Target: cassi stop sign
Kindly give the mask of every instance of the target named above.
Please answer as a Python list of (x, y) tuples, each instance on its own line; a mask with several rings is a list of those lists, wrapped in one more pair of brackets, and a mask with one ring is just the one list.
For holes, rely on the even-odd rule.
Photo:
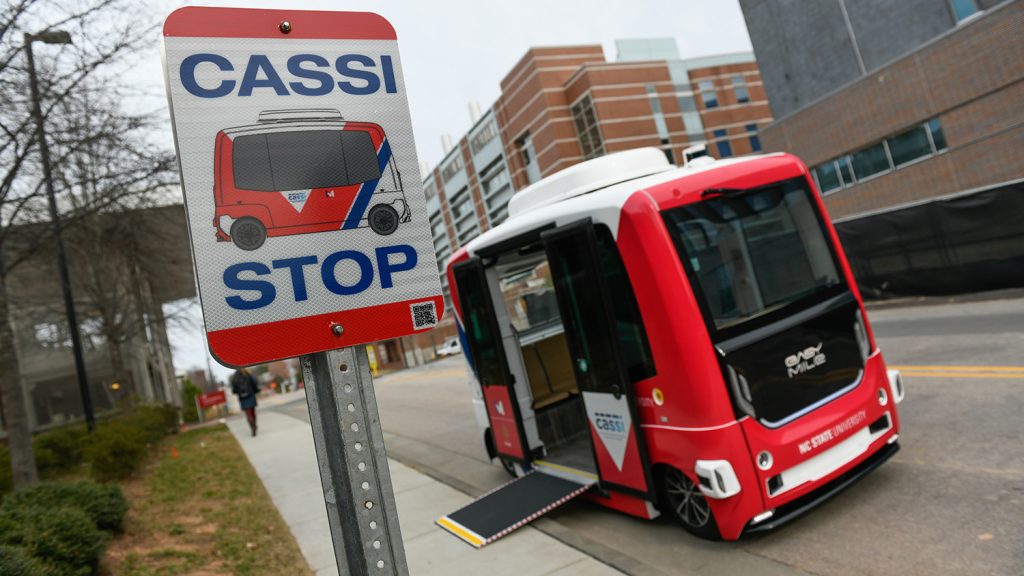
[(211, 353), (227, 365), (247, 365), (400, 336), (433, 328), (444, 309), (394, 29), (382, 16), (366, 13), (186, 7), (173, 12), (164, 23), (165, 72), (198, 284)]

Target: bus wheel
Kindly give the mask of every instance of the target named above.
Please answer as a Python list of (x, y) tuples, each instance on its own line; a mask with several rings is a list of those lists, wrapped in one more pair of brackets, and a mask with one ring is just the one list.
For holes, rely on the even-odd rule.
[(499, 458), (502, 468), (510, 475), (514, 478), (517, 477), (515, 467), (513, 462), (502, 458)]
[(682, 525), (685, 530), (698, 537), (710, 540), (719, 540), (721, 536), (707, 500), (699, 488), (691, 479), (676, 468), (666, 466), (661, 468), (660, 481), (660, 492), (664, 511)]
[(231, 239), (236, 246), (247, 251), (255, 250), (261, 247), (266, 239), (266, 229), (260, 221), (251, 217), (244, 217), (237, 220), (231, 225), (230, 232)]
[(390, 235), (396, 230), (399, 224), (399, 214), (392, 206), (385, 204), (378, 204), (370, 209), (368, 216), (369, 225), (372, 230), (378, 234), (383, 235)]

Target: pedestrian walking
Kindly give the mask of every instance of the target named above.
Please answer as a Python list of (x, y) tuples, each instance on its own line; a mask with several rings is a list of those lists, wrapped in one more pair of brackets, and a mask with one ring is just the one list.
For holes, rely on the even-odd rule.
[(256, 412), (257, 400), (256, 396), (259, 391), (259, 387), (256, 379), (246, 368), (241, 368), (234, 373), (231, 378), (231, 382), (232, 392), (238, 396), (240, 405), (245, 414), (250, 427), (252, 436), (256, 436), (257, 432)]

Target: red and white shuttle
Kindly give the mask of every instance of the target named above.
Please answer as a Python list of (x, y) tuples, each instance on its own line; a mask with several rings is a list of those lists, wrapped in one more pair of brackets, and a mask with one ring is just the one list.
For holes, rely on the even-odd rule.
[(681, 169), (669, 164), (658, 149), (638, 149), (585, 162), (540, 181), (513, 197), (507, 221), (475, 238), (451, 257), (447, 272), (455, 309), (479, 391), (476, 400), (487, 452), (520, 478), (475, 503), (440, 519), (437, 523), (475, 546), (485, 545), (576, 494), (644, 519), (667, 513), (698, 537), (732, 540), (747, 532), (771, 529), (807, 511), (880, 465), (898, 450), (898, 407), (905, 391), (898, 372), (888, 370), (875, 342), (854, 278), (806, 166), (792, 155), (776, 154), (717, 161), (700, 157)]
[(260, 113), (257, 124), (225, 129), (218, 132), (215, 143), (214, 186), (215, 212), (213, 223), (218, 241), (230, 241), (243, 250), (257, 250), (268, 237), (311, 233), (367, 227), (382, 235), (392, 234), (401, 222), (409, 222), (410, 214), (399, 173), (384, 131), (379, 125), (367, 122), (346, 121), (336, 109), (299, 109), (295, 110), (271, 110)]

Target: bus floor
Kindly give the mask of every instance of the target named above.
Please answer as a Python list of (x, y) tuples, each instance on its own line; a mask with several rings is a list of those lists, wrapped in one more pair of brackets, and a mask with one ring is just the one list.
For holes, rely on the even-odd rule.
[(555, 468), (566, 468), (574, 471), (583, 472), (590, 475), (596, 475), (597, 471), (590, 433), (585, 430), (573, 435), (568, 439), (550, 448), (547, 454), (539, 463), (551, 465)]

